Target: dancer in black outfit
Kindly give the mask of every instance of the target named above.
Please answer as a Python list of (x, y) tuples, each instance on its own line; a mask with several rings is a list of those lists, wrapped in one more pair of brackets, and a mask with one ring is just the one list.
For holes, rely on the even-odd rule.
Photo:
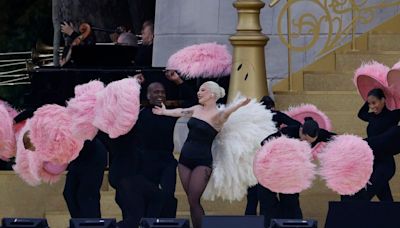
[[(275, 103), (269, 96), (265, 96), (260, 100), (261, 104), (265, 106), (266, 109), (270, 110), (274, 114), (272, 119), (275, 123), (278, 130), (283, 123), (287, 126), (299, 126), (302, 124), (301, 123), (293, 119), (284, 113), (281, 112), (277, 110), (275, 110)], [(245, 215), (256, 215), (257, 213), (257, 208), (259, 201), (258, 196), (258, 192), (259, 184), (256, 185), (248, 188), (247, 193), (247, 202), (245, 211)]]
[[(278, 193), (272, 191), (260, 185), (258, 191), (258, 195), (260, 202), (260, 214), (264, 215), (265, 219), (265, 226), (268, 227), (272, 218), (292, 219), (302, 219), (302, 213), (299, 200), (299, 193), (293, 194), (287, 194), (279, 193), (279, 200), (278, 197)], [(310, 117), (306, 117), (303, 125), (297, 126), (290, 126), (282, 128), (279, 132), (269, 136), (264, 140), (262, 144), (266, 141), (274, 137), (278, 137), (283, 134), (290, 138), (294, 138), (309, 142), (312, 148), (320, 142), (327, 142), (336, 134), (319, 128), (319, 124)]]
[[(367, 188), (361, 190), (353, 196), (342, 196), (342, 200), (365, 200), (369, 201), (376, 195), (380, 201), (387, 201), (392, 202), (393, 198), (389, 183), (390, 179), (394, 176), (396, 168), (393, 154), (398, 153), (394, 147), (388, 147), (388, 145), (398, 142), (400, 138), (395, 137), (399, 135), (397, 126), (400, 120), (400, 110), (395, 110), (391, 111), (387, 109), (385, 101), (385, 96), (382, 90), (377, 88), (370, 91), (368, 94), (367, 100), (358, 113), (358, 117), (362, 120), (368, 122), (367, 131), (368, 138), (365, 139), (373, 150), (375, 155), (374, 159), (373, 172), (371, 175)], [(370, 108), (372, 112), (368, 112)], [(393, 150), (390, 154), (389, 150)]]
[[(166, 95), (164, 86), (159, 83), (153, 83), (149, 85), (147, 96), (150, 105), (141, 109), (138, 119), (134, 127), (130, 132), (111, 141), (110, 145), (114, 154), (110, 169), (110, 183), (116, 190), (116, 201), (122, 211), (123, 217), (123, 221), (119, 222), (119, 227), (137, 227), (142, 217), (176, 217), (177, 201), (174, 196), (176, 181), (176, 170), (177, 162), (173, 156), (173, 136), (174, 128), (177, 118), (156, 115), (152, 113), (152, 108), (157, 105), (161, 105), (165, 100)], [(176, 72), (167, 72), (167, 78), (177, 84), (181, 94), (193, 99), (194, 95), (193, 90), (180, 79)], [(140, 81), (144, 80), (142, 74)]]
[(107, 151), (101, 141), (96, 136), (92, 141), (86, 140), (78, 157), (69, 164), (63, 195), (68, 207), (70, 214), (72, 218), (101, 218), (100, 203), (100, 190), (107, 161)]
[[(177, 117), (163, 116), (153, 114), (152, 109), (155, 106), (159, 106), (166, 101), (166, 94), (164, 86), (159, 83), (153, 83), (148, 86), (147, 93), (147, 98), (149, 102), (149, 106), (145, 107), (141, 110), (135, 130), (135, 134), (139, 137), (139, 147), (141, 152), (142, 162), (142, 173), (147, 179), (161, 188), (162, 197), (162, 201), (160, 201), (161, 213), (158, 217), (171, 218), (176, 217), (177, 205), (177, 201), (174, 195), (176, 184), (176, 168), (178, 163), (174, 157), (173, 153), (174, 147), (173, 138), (175, 125), (178, 119)], [(166, 73), (166, 77), (177, 85), (182, 99), (187, 100), (192, 105), (195, 101), (195, 93), (193, 89), (183, 81), (175, 71), (170, 71)]]
[(200, 104), (186, 109), (177, 109), (167, 110), (163, 104), (161, 108), (156, 106), (153, 110), (154, 114), (179, 117), (180, 116), (186, 116), (191, 117), (188, 123), (189, 130), (189, 134), (182, 149), (178, 166), (179, 175), (184, 189), (188, 198), (193, 226), (195, 228), (201, 228), (201, 221), (204, 211), (200, 203), (200, 199), (206, 187), (212, 172), (212, 164), (213, 160), (211, 150), (212, 143), (216, 135), (230, 115), (239, 108), (249, 103), (250, 99), (246, 99), (221, 111), (217, 109), (216, 101), (225, 95), (224, 89), (214, 82), (209, 81), (202, 84), (197, 94)]

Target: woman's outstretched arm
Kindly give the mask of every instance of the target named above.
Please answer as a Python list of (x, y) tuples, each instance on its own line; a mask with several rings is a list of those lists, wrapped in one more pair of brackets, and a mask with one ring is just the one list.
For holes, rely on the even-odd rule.
[(157, 106), (152, 109), (152, 112), (157, 115), (162, 115), (176, 117), (190, 117), (192, 116), (194, 111), (198, 106), (198, 105), (190, 107), (191, 108), (182, 108), (170, 109), (166, 109), (165, 105), (163, 103), (161, 108)]
[(250, 98), (246, 98), (241, 101), (228, 107), (222, 111), (221, 116), (222, 120), (224, 120), (224, 121), (228, 119), (230, 115), (241, 107), (242, 107), (248, 104), (251, 100)]

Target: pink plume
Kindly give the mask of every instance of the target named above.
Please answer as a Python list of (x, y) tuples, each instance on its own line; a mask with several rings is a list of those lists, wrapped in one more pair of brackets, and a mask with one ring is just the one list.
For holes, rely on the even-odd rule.
[(96, 94), (100, 91), (104, 89), (104, 85), (101, 81), (95, 80), (88, 83), (81, 85), (75, 86), (75, 97), (68, 101), (67, 110), (73, 121), (71, 129), (72, 133), (78, 138), (84, 140), (92, 140), (98, 132), (98, 129), (92, 125), (95, 115), (94, 109), (96, 102)]
[(16, 143), (15, 136), (13, 128), (13, 120), (9, 113), (4, 105), (0, 104), (0, 159), (8, 161), (7, 160), (10, 158), (15, 156), (16, 152)]
[(396, 63), (388, 73), (387, 76), (388, 83), (390, 92), (391, 92), (394, 97), (395, 105), (393, 108), (394, 109), (400, 109), (400, 61)]
[(46, 105), (34, 111), (34, 115), (30, 120), (30, 138), (32, 143), (36, 149), (35, 153), (44, 161), (48, 161), (57, 164), (63, 164), (68, 163), (76, 158), (83, 146), (83, 140), (75, 138), (71, 131), (71, 127), (72, 121), (71, 117), (67, 112), (65, 107), (54, 105)]
[(173, 69), (179, 72), (187, 78), (195, 78), (199, 77), (206, 78), (212, 78), (216, 77), (229, 75), (231, 70), (232, 58), (225, 45), (221, 45), (216, 43), (206, 43), (202, 44), (199, 44), (186, 47), (180, 50), (174, 54), (170, 57), (167, 63), (167, 69)]
[(361, 76), (368, 76), (375, 79), (383, 85), (387, 85), (387, 83), (386, 76), (389, 70), (389, 67), (376, 61), (372, 61), (370, 62), (364, 63), (357, 69), (356, 70), (354, 76), (353, 81), (356, 86), (358, 86), (358, 78)]
[(342, 135), (336, 137), (331, 141), (327, 145), (323, 152), (319, 154), (320, 166), (319, 174), (325, 179), (328, 187), (342, 195), (351, 195), (357, 192), (364, 187), (365, 187), (373, 170), (373, 152), (366, 142), (357, 136), (351, 135)]
[(287, 194), (298, 193), (310, 187), (315, 176), (315, 166), (311, 161), (311, 149), (309, 144), (296, 139), (293, 139), (284, 136), (270, 140), (265, 144), (256, 154), (253, 165), (254, 173), (257, 179), (260, 184), (274, 192), (285, 193)]
[(369, 91), (375, 88), (381, 88), (386, 96), (386, 104), (388, 108), (392, 110), (396, 107), (396, 101), (388, 87), (387, 75), (389, 71), (389, 67), (373, 60), (372, 62), (362, 64), (355, 72), (353, 79), (353, 81), (357, 88), (360, 94), (364, 101), (366, 101), (368, 96)]
[(36, 186), (40, 184), (41, 180), (37, 172), (33, 172), (33, 170), (39, 170), (38, 166), (42, 165), (42, 161), (37, 156), (36, 152), (29, 150), (25, 149), (23, 142), (23, 135), (29, 128), (29, 121), (22, 129), (17, 139), (17, 149), (15, 163), (16, 163), (13, 167), (14, 171), (19, 175), (21, 179), (27, 183), (32, 186)]
[(323, 150), (326, 146), (328, 144), (325, 142), (320, 142), (316, 144), (317, 145), (313, 147), (312, 150), (312, 155), (314, 160), (317, 160), (318, 158), (318, 156)]
[(19, 113), (18, 111), (13, 108), (10, 104), (2, 100), (0, 100), (0, 105), (4, 105), (6, 109), (11, 117), (12, 118), (16, 117)]
[(44, 162), (42, 165), (40, 172), (40, 176), (43, 182), (51, 184), (59, 181), (63, 173), (67, 168), (68, 164), (56, 164), (48, 162)]
[(328, 116), (317, 108), (315, 105), (309, 104), (303, 104), (294, 107), (290, 107), (288, 111), (285, 112), (287, 115), (303, 124), (304, 122), (304, 118), (307, 117), (311, 117), (318, 123), (319, 127), (324, 129), (328, 131), (332, 131), (332, 127), (331, 122)]
[(108, 84), (106, 88), (98, 93), (95, 108), (95, 117), (92, 124), (104, 132), (108, 133), (111, 138), (116, 138), (129, 132), (133, 127), (137, 120), (140, 108), (140, 86), (136, 79), (132, 78), (128, 78), (113, 82)]

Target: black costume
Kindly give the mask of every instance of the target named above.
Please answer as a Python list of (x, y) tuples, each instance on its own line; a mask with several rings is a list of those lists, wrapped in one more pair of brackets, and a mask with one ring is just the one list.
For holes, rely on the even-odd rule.
[(78, 157), (69, 164), (64, 190), (63, 194), (72, 218), (101, 218), (100, 203), (100, 190), (107, 161), (107, 151), (101, 141), (97, 137), (90, 141), (85, 141), (84, 145)]
[[(177, 162), (173, 155), (173, 134), (175, 125), (178, 118), (156, 115), (152, 113), (152, 106), (143, 108), (140, 112), (138, 119), (134, 127), (130, 132), (111, 141), (112, 152), (114, 152), (110, 169), (110, 183), (116, 190), (116, 201), (123, 213), (123, 220), (118, 224), (122, 227), (137, 227), (141, 217), (176, 217), (177, 201), (174, 196), (176, 184), (176, 170)], [(177, 86), (181, 93), (190, 99), (194, 99), (195, 95), (192, 88), (184, 83)]]
[(400, 120), (400, 110), (389, 111), (385, 106), (379, 114), (369, 112), (369, 104), (366, 102), (359, 111), (358, 116), (361, 120), (368, 122), (367, 133), (368, 138), (366, 140), (371, 148), (374, 152), (375, 158), (374, 156), (373, 172), (371, 175), (367, 189), (361, 189), (359, 192), (352, 196), (341, 196), (342, 200), (365, 200), (369, 201), (376, 195), (380, 201), (393, 201), (393, 197), (391, 191), (389, 183), (390, 179), (394, 176), (396, 168), (393, 154), (399, 153), (397, 152), (393, 144), (399, 144), (400, 134), (397, 125)]
[[(256, 185), (248, 188), (247, 193), (247, 202), (245, 211), (245, 215), (256, 215), (257, 213), (257, 207), (259, 202), (258, 193), (259, 184)], [(284, 113), (274, 110), (269, 110), (274, 114), (271, 121), (274, 121), (277, 129), (279, 129), (283, 124), (287, 126), (299, 126), (302, 124), (296, 120), (293, 119)]]
[(138, 47), (136, 56), (135, 61), (135, 65), (138, 66), (146, 66), (151, 67), (152, 65), (153, 46), (153, 44), (149, 44), (151, 45), (139, 45)]
[(188, 122), (189, 133), (187, 138), (183, 146), (179, 160), (179, 163), (183, 165), (192, 170), (198, 166), (206, 166), (212, 168), (212, 163), (213, 161), (211, 149), (213, 141), (218, 132), (215, 128), (205, 121), (194, 117), (191, 117)]
[[(135, 127), (130, 132), (115, 139), (111, 139), (109, 145), (113, 154), (109, 172), (109, 181), (111, 186), (116, 189), (115, 201), (121, 209), (123, 220), (118, 223), (119, 227), (124, 228), (137, 227), (141, 218), (146, 216), (147, 213), (152, 217), (158, 217), (159, 213), (158, 206), (151, 207), (160, 201), (161, 194), (158, 186), (154, 184), (144, 177), (141, 170), (142, 166), (142, 161), (141, 154), (138, 148), (138, 137), (136, 137)], [(150, 205), (150, 207), (146, 209), (146, 205)], [(145, 211), (150, 209), (150, 212)]]
[[(302, 212), (300, 206), (299, 197), (299, 193), (293, 194), (287, 194), (279, 193), (279, 201), (276, 193), (260, 185), (258, 190), (258, 195), (260, 202), (260, 214), (265, 215), (265, 225), (269, 226), (271, 218), (297, 219), (302, 219)], [(301, 125), (297, 126), (290, 126), (282, 128), (280, 132), (274, 134), (266, 138), (267, 140), (273, 137), (278, 137), (284, 134), (290, 138), (294, 138), (299, 139), (300, 137), (299, 133)], [(311, 148), (315, 146), (320, 142), (326, 142), (330, 140), (336, 134), (323, 129), (319, 129), (318, 136), (316, 140), (311, 144)]]

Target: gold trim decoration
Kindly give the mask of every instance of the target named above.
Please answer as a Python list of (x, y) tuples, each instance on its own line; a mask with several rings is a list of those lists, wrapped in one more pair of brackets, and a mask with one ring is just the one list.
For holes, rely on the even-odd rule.
[[(278, 17), (278, 35), (282, 43), (291, 50), (298, 52), (304, 52), (314, 47), (320, 39), (321, 33), (325, 27), (329, 30), (326, 32), (327, 38), (323, 46), (318, 52), (317, 57), (324, 55), (339, 46), (350, 35), (354, 41), (355, 33), (355, 26), (359, 23), (364, 24), (368, 24), (374, 20), (376, 11), (382, 9), (400, 5), (400, 1), (386, 2), (377, 3), (372, 5), (368, 5), (368, 0), (288, 0), (282, 8)], [(287, 15), (291, 8), (300, 3), (311, 5), (307, 8), (313, 9), (313, 11), (305, 11), (293, 18), (288, 18)], [(311, 35), (312, 39), (305, 44), (299, 45), (293, 44), (293, 39), (299, 38), (304, 35)], [(283, 30), (287, 24), (282, 20), (285, 18), (291, 23), (286, 34)], [(345, 18), (351, 16), (351, 21), (345, 25)], [(323, 13), (315, 16), (316, 9)], [(278, 2), (274, 1), (275, 5)]]

